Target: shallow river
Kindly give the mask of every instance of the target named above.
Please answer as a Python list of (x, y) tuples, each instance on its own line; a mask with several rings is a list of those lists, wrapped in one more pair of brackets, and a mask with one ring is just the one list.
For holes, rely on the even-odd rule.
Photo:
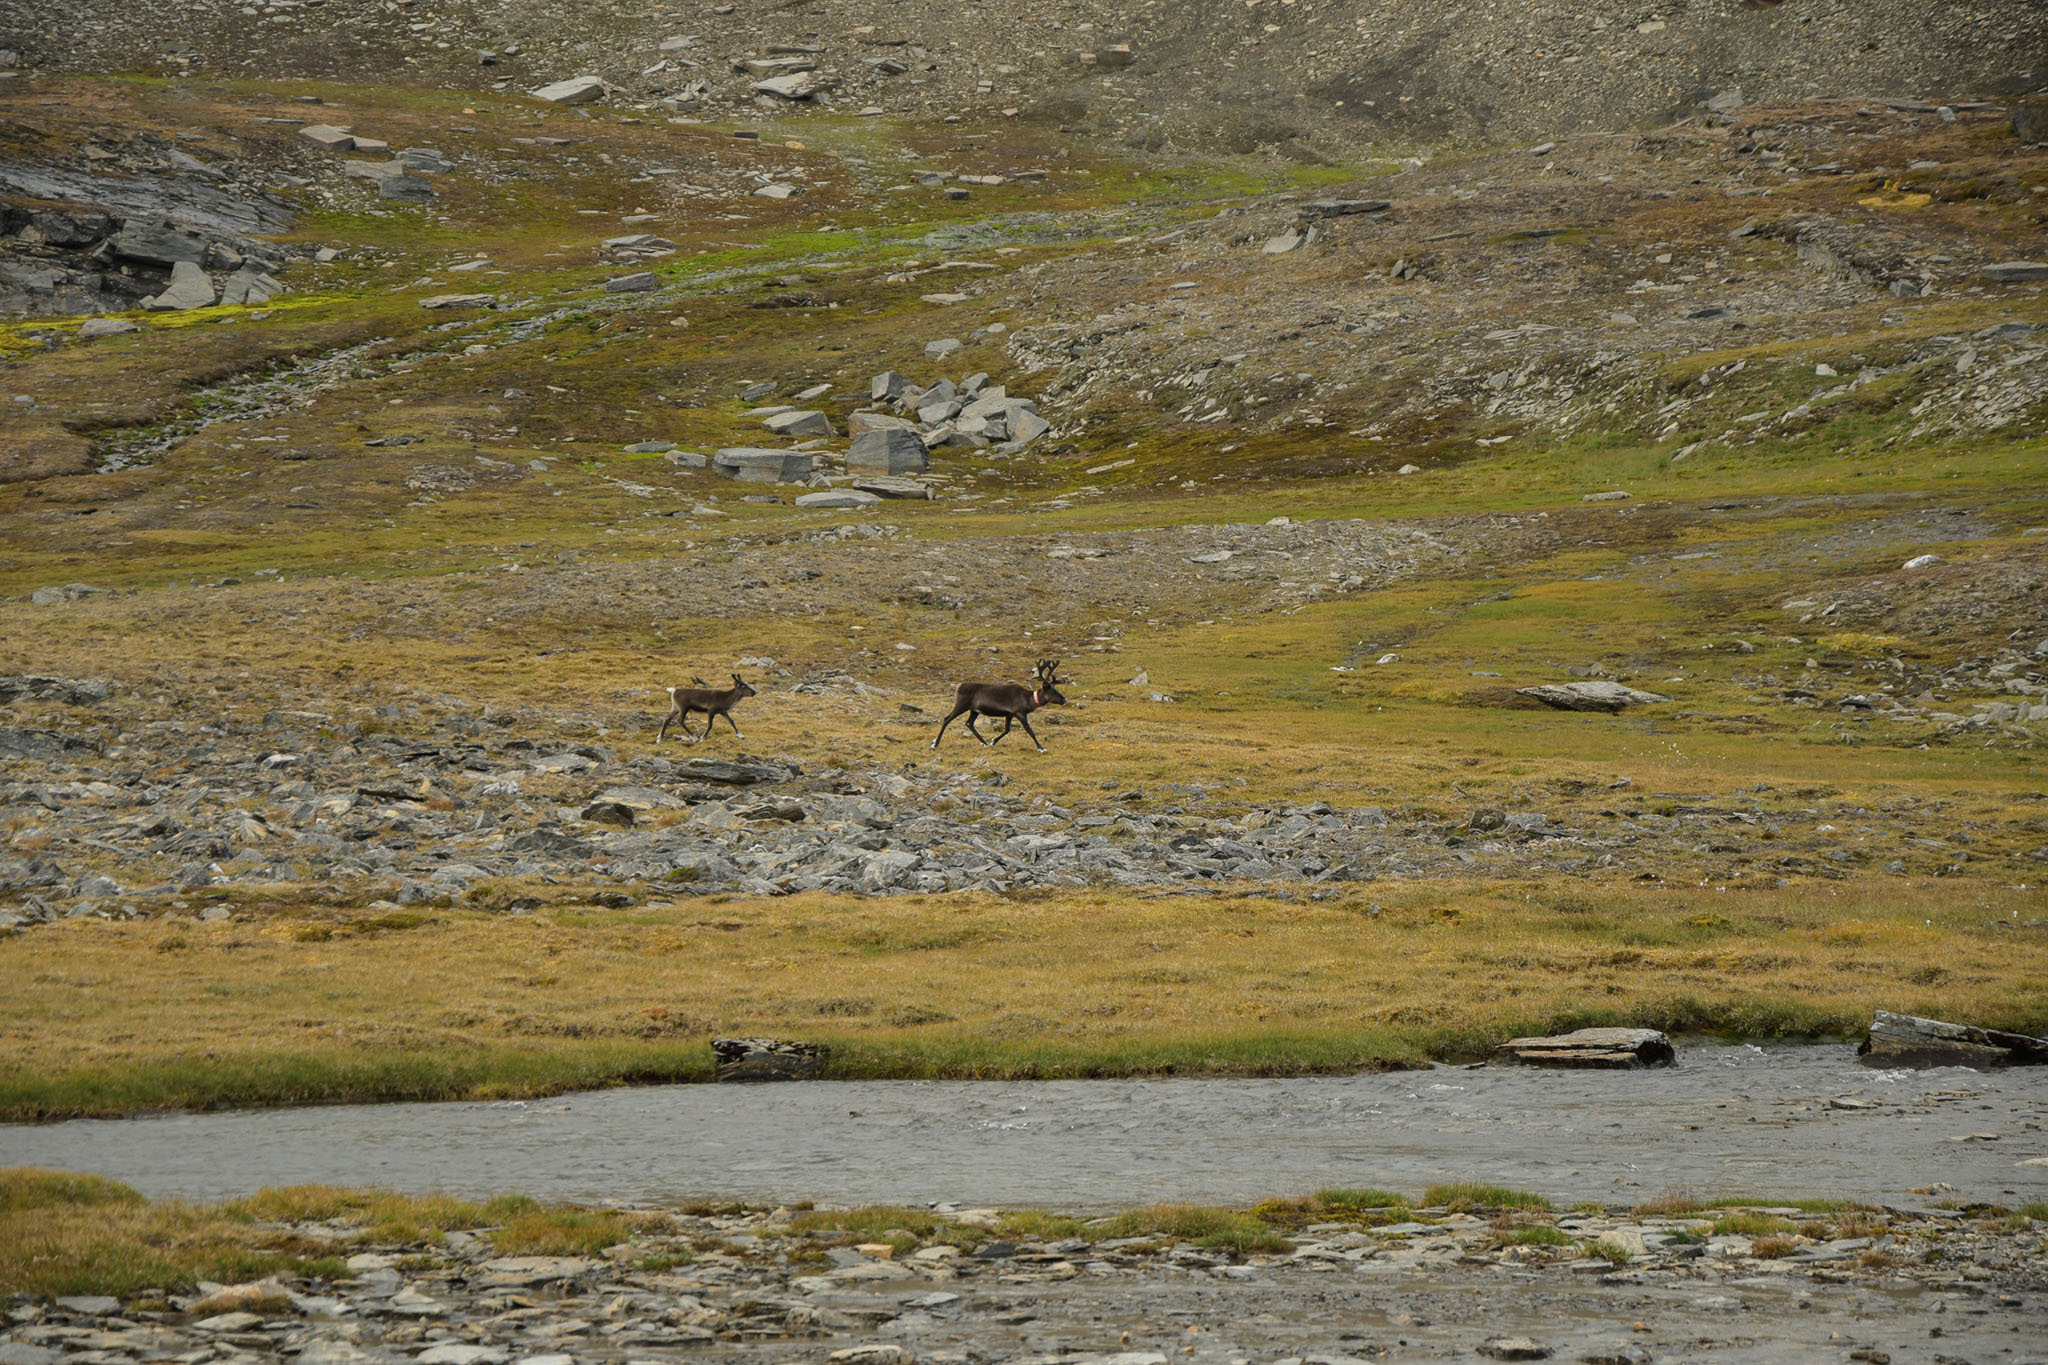
[(862, 1082), (676, 1086), (586, 1093), (528, 1102), (345, 1106), (0, 1127), (0, 1166), (35, 1165), (108, 1174), (153, 1195), (216, 1198), (302, 1181), (475, 1195), (509, 1191), (574, 1201), (658, 1202), (698, 1197), (839, 1203), (948, 1201), (1085, 1210), (1167, 1200), (1236, 1203), (1336, 1186), (1384, 1187), (1413, 1194), (1440, 1180), (1480, 1180), (1534, 1190), (1561, 1201), (1629, 1202), (1665, 1192), (1845, 1197), (1912, 1206), (1951, 1196), (2009, 1204), (2048, 1197), (2048, 1070), (1870, 1071), (1845, 1046), (1685, 1047), (1671, 1070), (1606, 1073), (1481, 1068), (1317, 1078), (1038, 1082)]

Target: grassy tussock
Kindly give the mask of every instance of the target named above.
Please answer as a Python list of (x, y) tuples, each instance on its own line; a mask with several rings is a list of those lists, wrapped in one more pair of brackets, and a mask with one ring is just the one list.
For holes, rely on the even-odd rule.
[(439, 1241), (443, 1232), (491, 1226), (541, 1209), (537, 1202), (524, 1196), (505, 1196), (479, 1203), (443, 1195), (409, 1196), (381, 1190), (355, 1190), (318, 1184), (266, 1189), (251, 1197), (230, 1202), (223, 1207), (234, 1216), (269, 1223), (329, 1222), (360, 1230), (360, 1240), (383, 1245), (412, 1245)]
[[(94, 1176), (25, 1168), (0, 1171), (0, 1294), (112, 1294), (123, 1298), (189, 1292), (202, 1279), (232, 1284), (276, 1276), (337, 1280), (348, 1273), (333, 1239), (305, 1237), (279, 1225), (316, 1223), (340, 1226), (351, 1233), (339, 1244), (403, 1248), (436, 1245), (449, 1230), (483, 1230), (498, 1255), (598, 1256), (612, 1246), (671, 1231), (673, 1224), (663, 1215), (547, 1205), (515, 1194), (481, 1201), (313, 1185), (266, 1189), (252, 1196), (215, 1205), (149, 1200), (125, 1185)], [(689, 1263), (689, 1253), (673, 1248), (661, 1253), (669, 1266)]]
[(258, 1229), (231, 1210), (172, 1201), (152, 1203), (130, 1188), (101, 1178), (30, 1169), (0, 1171), (0, 1294), (149, 1296), (190, 1291), (202, 1279), (237, 1283), (277, 1274), (336, 1275), (344, 1269), (325, 1244)]
[(1447, 1183), (1430, 1187), (1423, 1195), (1422, 1204), (1426, 1207), (1442, 1207), (1454, 1212), (1467, 1212), (1480, 1208), (1546, 1210), (1551, 1208), (1550, 1201), (1541, 1195), (1500, 1186), (1471, 1183)]
[(1188, 1242), (1203, 1248), (1227, 1250), (1241, 1254), (1253, 1252), (1278, 1252), (1290, 1250), (1293, 1245), (1277, 1230), (1255, 1215), (1230, 1210), (1187, 1204), (1165, 1204), (1121, 1213), (1100, 1227), (1107, 1238), (1158, 1237)]
[(575, 1209), (536, 1209), (518, 1214), (489, 1234), (493, 1250), (501, 1255), (598, 1256), (611, 1246), (628, 1243), (636, 1235), (649, 1235), (667, 1231), (672, 1225), (664, 1216)]

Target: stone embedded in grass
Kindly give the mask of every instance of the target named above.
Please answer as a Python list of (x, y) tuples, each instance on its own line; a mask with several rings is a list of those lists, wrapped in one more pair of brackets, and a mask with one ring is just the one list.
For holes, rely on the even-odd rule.
[(713, 1039), (711, 1044), (716, 1060), (715, 1078), (720, 1081), (755, 1081), (801, 1079), (816, 1075), (824, 1066), (829, 1053), (822, 1045), (796, 1041), (750, 1037)]
[(800, 509), (825, 509), (866, 510), (878, 505), (883, 500), (878, 495), (850, 488), (844, 488), (799, 495), (793, 504)]
[(712, 471), (724, 477), (743, 482), (768, 483), (802, 483), (810, 478), (815, 468), (815, 457), (804, 452), (756, 448), (727, 448), (716, 451), (711, 462)]
[(400, 175), (383, 179), (378, 182), (379, 199), (409, 203), (431, 203), (439, 194), (429, 182), (416, 176)]
[(1978, 272), (1983, 279), (1998, 283), (2021, 283), (2048, 280), (2048, 262), (2022, 261), (2012, 261), (1985, 265)]
[(1613, 681), (1597, 679), (1563, 684), (1547, 684), (1517, 689), (1518, 695), (1528, 696), (1556, 709), (1615, 713), (1627, 706), (1663, 703), (1673, 700), (1667, 696), (1631, 688)]
[(924, 349), (924, 356), (930, 360), (942, 360), (963, 348), (963, 343), (956, 338), (944, 338), (928, 342)]
[(652, 272), (639, 272), (606, 280), (603, 287), (606, 293), (646, 292), (658, 289), (660, 284), (659, 277)]
[(765, 422), (767, 429), (774, 434), (786, 437), (830, 437), (837, 434), (825, 412), (813, 410), (789, 410), (769, 416)]
[(837, 88), (839, 83), (837, 77), (818, 71), (805, 71), (786, 75), (773, 77), (756, 83), (754, 89), (759, 94), (777, 97), (794, 102), (810, 101)]
[(81, 339), (95, 339), (101, 337), (139, 331), (142, 330), (138, 324), (123, 319), (107, 318), (90, 318), (81, 326), (78, 334)]
[(424, 309), (481, 308), (495, 308), (498, 297), (492, 294), (470, 294), (458, 293), (432, 296), (420, 300), (420, 306)]
[(298, 136), (333, 151), (347, 151), (355, 148), (356, 140), (347, 130), (335, 126), (323, 124), (309, 124), (299, 128)]
[(885, 476), (855, 478), (850, 486), (856, 489), (886, 498), (899, 499), (928, 500), (932, 497), (932, 491), (927, 485), (912, 478)]
[(567, 105), (579, 105), (593, 102), (603, 98), (606, 92), (605, 81), (594, 75), (586, 75), (550, 84), (532, 92), (535, 98), (552, 103)]
[(1477, 1349), (1480, 1354), (1496, 1360), (1511, 1361), (1539, 1360), (1549, 1358), (1552, 1354), (1552, 1349), (1528, 1337), (1504, 1337), (1487, 1340)]

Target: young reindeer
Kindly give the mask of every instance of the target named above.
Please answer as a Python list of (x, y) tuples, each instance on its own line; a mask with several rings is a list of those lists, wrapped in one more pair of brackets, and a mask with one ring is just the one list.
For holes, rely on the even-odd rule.
[[(757, 691), (744, 682), (737, 673), (732, 673), (734, 687), (723, 689), (670, 687), (665, 689), (671, 701), (671, 711), (661, 724), (656, 743), (662, 743), (670, 723), (676, 723), (683, 733), (694, 743), (709, 737), (716, 719), (723, 715), (737, 737), (744, 739), (732, 717), (731, 710), (741, 699), (757, 695)], [(701, 736), (691, 732), (687, 723), (687, 715), (692, 712), (706, 713), (706, 728)]]
[[(931, 747), (936, 750), (950, 722), (963, 714), (967, 715), (967, 728), (985, 747), (997, 743), (1020, 722), (1040, 753), (1047, 752), (1030, 725), (1028, 714), (1047, 705), (1066, 705), (1066, 699), (1055, 687), (1055, 676), (1060, 660), (1040, 660), (1034, 672), (1032, 688), (1010, 683), (962, 683), (957, 686), (954, 710), (943, 721)], [(1005, 719), (1005, 728), (992, 740), (982, 735), (975, 720), (982, 716)]]

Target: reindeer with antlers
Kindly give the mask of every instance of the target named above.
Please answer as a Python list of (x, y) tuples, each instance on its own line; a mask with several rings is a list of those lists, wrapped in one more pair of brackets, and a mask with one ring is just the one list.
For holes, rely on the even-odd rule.
[[(1066, 705), (1066, 698), (1056, 689), (1055, 678), (1060, 660), (1039, 660), (1035, 669), (1031, 688), (1011, 683), (962, 683), (957, 686), (954, 709), (943, 721), (931, 747), (937, 749), (948, 725), (962, 714), (967, 716), (967, 728), (985, 747), (997, 743), (1020, 722), (1040, 753), (1047, 752), (1030, 725), (1028, 715), (1046, 705)], [(1004, 718), (1005, 728), (992, 740), (982, 735), (976, 724), (977, 717)]]
[[(671, 701), (671, 710), (658, 731), (656, 743), (661, 744), (670, 724), (675, 723), (693, 744), (709, 737), (716, 719), (722, 715), (738, 738), (744, 739), (731, 714), (732, 707), (743, 698), (757, 695), (757, 691), (744, 682), (738, 673), (732, 673), (733, 687), (726, 689), (713, 689), (706, 687), (684, 688), (672, 687), (665, 689)], [(701, 736), (691, 732), (686, 719), (692, 711), (706, 714), (705, 730)]]

